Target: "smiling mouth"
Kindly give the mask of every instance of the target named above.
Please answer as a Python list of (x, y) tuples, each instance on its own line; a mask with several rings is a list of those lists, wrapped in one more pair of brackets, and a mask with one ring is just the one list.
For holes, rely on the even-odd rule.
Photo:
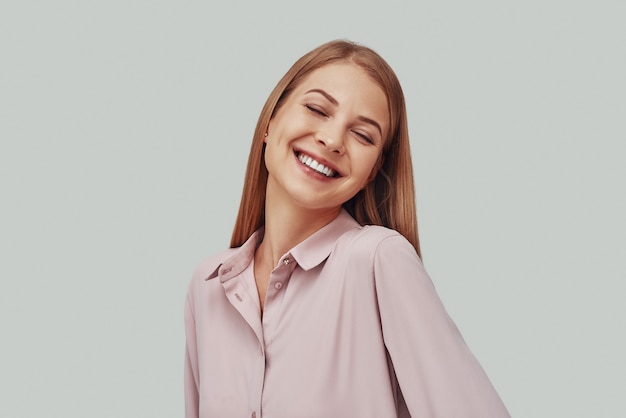
[(300, 152), (297, 152), (296, 155), (300, 162), (316, 172), (329, 178), (338, 177), (338, 173), (334, 170), (330, 168), (325, 166), (314, 159)]

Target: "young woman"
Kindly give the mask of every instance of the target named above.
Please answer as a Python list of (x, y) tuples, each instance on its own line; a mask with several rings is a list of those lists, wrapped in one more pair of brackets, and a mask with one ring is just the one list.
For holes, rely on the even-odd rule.
[(229, 250), (208, 259), (198, 267), (190, 284), (185, 311), (186, 335), (185, 396), (187, 417), (317, 418), (460, 417), (491, 418), (509, 417), (505, 407), (443, 307), (421, 263), (405, 105), (401, 86), (389, 65), (371, 49), (341, 40), (322, 45), (297, 61), (276, 86), (262, 110), (253, 139), (240, 209)]

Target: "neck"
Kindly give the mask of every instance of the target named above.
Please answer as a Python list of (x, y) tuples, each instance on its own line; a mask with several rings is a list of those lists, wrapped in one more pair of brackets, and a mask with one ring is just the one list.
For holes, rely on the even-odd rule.
[(341, 208), (319, 209), (308, 209), (300, 207), (290, 199), (281, 199), (272, 195), (268, 189), (265, 206), (265, 225), (263, 241), (257, 249), (256, 258), (271, 269), (275, 267), (281, 257), (292, 248), (332, 221), (339, 215)]

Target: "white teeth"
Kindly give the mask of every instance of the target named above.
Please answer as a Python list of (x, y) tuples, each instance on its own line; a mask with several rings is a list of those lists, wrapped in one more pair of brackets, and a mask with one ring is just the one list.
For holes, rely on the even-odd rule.
[(333, 177), (336, 173), (335, 171), (325, 166), (312, 158), (301, 153), (298, 153), (297, 157), (301, 162), (317, 172), (324, 175), (328, 177)]

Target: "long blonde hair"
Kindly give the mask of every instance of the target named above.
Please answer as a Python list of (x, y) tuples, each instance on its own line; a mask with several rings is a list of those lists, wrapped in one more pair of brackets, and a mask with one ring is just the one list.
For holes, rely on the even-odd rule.
[(345, 62), (353, 63), (364, 69), (386, 94), (390, 119), (390, 128), (381, 155), (382, 163), (374, 179), (343, 206), (361, 225), (380, 225), (399, 231), (413, 246), (421, 257), (418, 233), (412, 166), (404, 95), (397, 77), (386, 61), (370, 48), (343, 40), (337, 40), (326, 43), (311, 51), (296, 61), (278, 83), (269, 96), (260, 114), (254, 134), (248, 161), (240, 207), (231, 240), (231, 247), (241, 246), (255, 230), (264, 225), (265, 213), (265, 197), (268, 174), (264, 161), (264, 135), (271, 119), (286, 99), (308, 74), (319, 68), (332, 63)]

